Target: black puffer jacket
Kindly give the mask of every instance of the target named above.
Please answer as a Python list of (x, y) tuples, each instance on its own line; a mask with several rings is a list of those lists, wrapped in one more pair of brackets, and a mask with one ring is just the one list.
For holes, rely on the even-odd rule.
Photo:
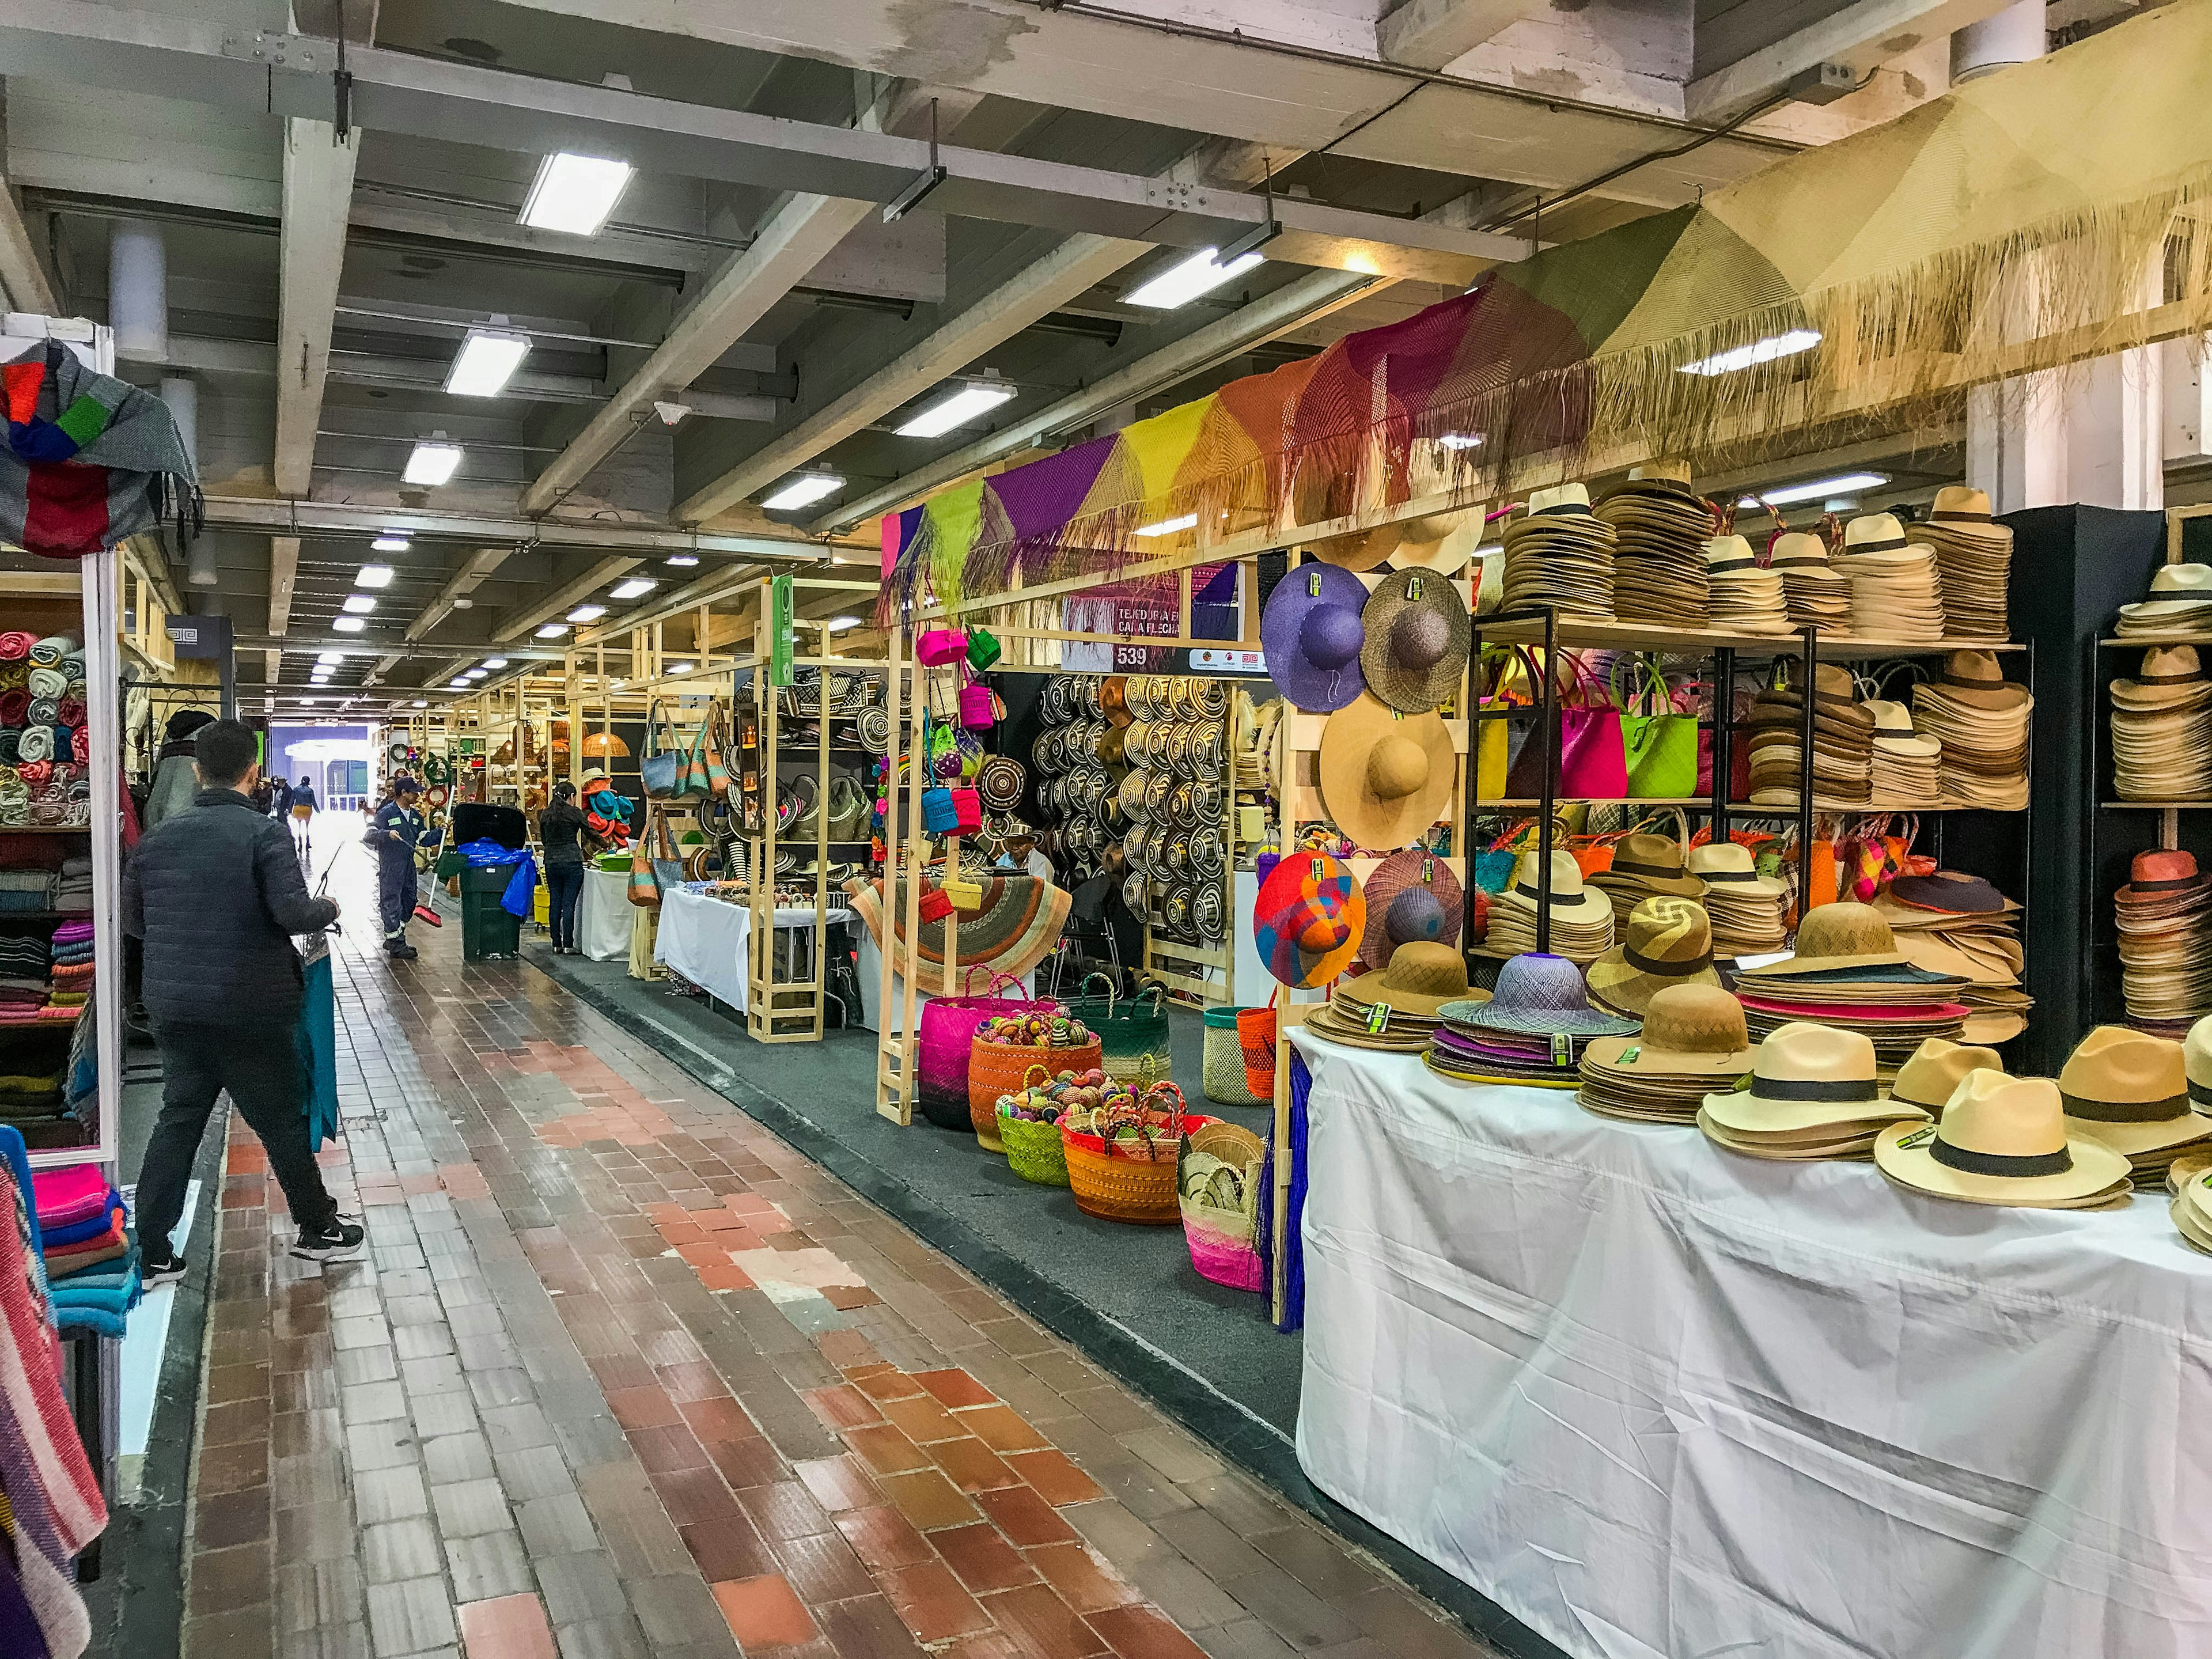
[(256, 811), (246, 796), (233, 790), (202, 790), (188, 809), (174, 813), (142, 839), (123, 872), (125, 931), (144, 939), (143, 1000), (154, 1024), (233, 1027), (287, 1037), (302, 1000), (302, 973), (291, 935), (319, 932), (338, 915), (335, 902), (309, 896), (289, 830)]

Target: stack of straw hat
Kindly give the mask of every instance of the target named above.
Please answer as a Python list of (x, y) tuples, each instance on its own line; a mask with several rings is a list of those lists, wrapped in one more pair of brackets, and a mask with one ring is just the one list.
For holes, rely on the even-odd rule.
[[(1605, 893), (1586, 885), (1572, 853), (1554, 850), (1551, 858), (1549, 952), (1583, 964), (1593, 961), (1612, 947), (1614, 942), (1613, 908)], [(1536, 926), (1540, 896), (1539, 854), (1533, 849), (1522, 856), (1513, 881), (1491, 901), (1486, 936), (1475, 952), (1493, 958), (1507, 958), (1538, 950)]]
[(1632, 1035), (1638, 1023), (1595, 1008), (1589, 1003), (1581, 971), (1574, 963), (1557, 955), (1532, 952), (1514, 957), (1501, 969), (1490, 1001), (1447, 1004), (1441, 1011), (1441, 1025), (1431, 1037), (1423, 1058), (1431, 1070), (1464, 1081), (1520, 1083), (1560, 1088), (1577, 1087), (1580, 1079), (1577, 1061), (1585, 1045), (1594, 1039)]
[(1937, 491), (1929, 520), (1915, 527), (1914, 537), (1934, 549), (1941, 580), (1947, 639), (1998, 643), (2008, 638), (2008, 579), (2013, 546), (2012, 528), (1993, 523), (1990, 500), (1984, 492), (1963, 486), (1948, 486)]
[(1627, 836), (1616, 845), (1611, 864), (1606, 870), (1593, 872), (1587, 880), (1608, 896), (1613, 908), (1617, 934), (1632, 913), (1645, 899), (1659, 896), (1701, 901), (1706, 884), (1687, 872), (1680, 842), (1665, 836), (1640, 832)]
[(1410, 1053), (1422, 1052), (1439, 1023), (1439, 1011), (1449, 1004), (1465, 1004), (1478, 999), (1468, 985), (1463, 957), (1453, 945), (1416, 939), (1398, 947), (1382, 972), (1367, 974), (1340, 982), (1331, 1000), (1308, 1017), (1304, 1028), (1331, 1040), (1355, 1047)]
[(1938, 1037), (1925, 1040), (1897, 1073), (1890, 1088), (1891, 1099), (1920, 1108), (1939, 1121), (1948, 1098), (1969, 1072), (1984, 1069), (2002, 1072), (2003, 1060), (1991, 1048), (1965, 1045)]
[(1734, 996), (1711, 984), (1689, 983), (1668, 986), (1652, 996), (1638, 1036), (1597, 1038), (1583, 1049), (1577, 1103), (1597, 1115), (1631, 1121), (1693, 1125), (1707, 1093), (1750, 1071), (1754, 1059), (1741, 1007)]
[[(2167, 1169), (2166, 1183), (2173, 1200), (2169, 1212), (2186, 1242), (2197, 1249), (2212, 1254), (2212, 1152), (2193, 1151), (2178, 1155)], [(2186, 1088), (2195, 1109), (2212, 1113), (2212, 1015), (2192, 1024), (2184, 1042)]]
[(1565, 616), (1600, 620), (1612, 620), (1615, 536), (1613, 527), (1592, 514), (1584, 485), (1566, 484), (1530, 494), (1528, 514), (1508, 521), (1502, 533), (1504, 567), (1501, 605), (1509, 610), (1531, 605), (1551, 606)]
[(1928, 1037), (1960, 1040), (1968, 1011), (1956, 998), (1966, 984), (1963, 977), (1918, 969), (1899, 950), (1887, 921), (1870, 905), (1844, 901), (1814, 908), (1801, 923), (1791, 957), (1738, 975), (1735, 988), (1745, 1006), (1750, 1030), (1760, 1036), (1791, 1022), (1811, 1021), (1859, 1032), (1871, 1040), (1885, 1069), (1894, 1072)]
[(1702, 903), (1709, 917), (1716, 956), (1724, 958), (1765, 954), (1782, 950), (1786, 941), (1785, 908), (1790, 890), (1785, 881), (1758, 873), (1750, 850), (1736, 842), (1729, 842), (1692, 848), (1687, 857), (1687, 871), (1706, 884)]
[(2212, 885), (2187, 850), (2149, 850), (2132, 859), (2130, 883), (2114, 895), (2124, 1008), (2129, 1024), (2153, 1034), (2179, 1037), (2212, 1003)]
[(1711, 507), (1689, 487), (1687, 469), (1672, 463), (1660, 463), (1632, 470), (1628, 481), (1596, 504), (1595, 515), (1616, 532), (1613, 608), (1618, 617), (1676, 628), (1703, 628), (1709, 623), (1711, 598), (1702, 548), (1713, 530)]
[(1983, 650), (1952, 652), (1936, 681), (1914, 685), (1911, 702), (1918, 731), (1940, 740), (1942, 794), (1947, 802), (1994, 811), (2024, 811), (2028, 805), (2028, 728), (2034, 702), (2025, 686), (2005, 679), (1996, 656)]
[(1875, 806), (1906, 809), (1932, 805), (1940, 799), (1940, 742), (1916, 732), (1909, 708), (1894, 701), (1869, 699), (1863, 705), (1875, 718), (1870, 796)]
[(2212, 1149), (2212, 1118), (2192, 1109), (2183, 1042), (2107, 1024), (2091, 1030), (2069, 1056), (2058, 1079), (2069, 1132), (2084, 1134), (2127, 1158), (2138, 1184), (2163, 1185), (2172, 1164), (2181, 1157)]
[(1710, 1139), (1732, 1152), (1769, 1159), (1795, 1161), (1864, 1157), (1882, 1131), (1899, 1122), (1923, 1126), (1929, 1116), (1923, 1109), (1885, 1094), (1881, 1086), (1875, 1046), (1861, 1033), (1801, 1020), (1775, 1027), (1760, 1041), (1744, 1088), (1706, 1095), (1696, 1121)]
[(1705, 544), (1704, 555), (1710, 592), (1712, 627), (1729, 632), (1779, 636), (1792, 632), (1782, 576), (1777, 572), (1759, 565), (1748, 539), (1736, 534), (1710, 538)]
[[(1814, 674), (1814, 793), (1817, 801), (1862, 806), (1871, 799), (1875, 718), (1855, 697), (1855, 684), (1850, 672), (1837, 665), (1818, 664)], [(1753, 700), (1746, 724), (1750, 745), (1751, 804), (1795, 805), (1801, 780), (1802, 662), (1787, 662), (1784, 687), (1762, 691)]]
[(1711, 925), (1704, 908), (1692, 899), (1660, 896), (1645, 900), (1633, 909), (1625, 927), (1623, 940), (1591, 963), (1585, 975), (1593, 1000), (1626, 1017), (1642, 1018), (1656, 994), (1670, 987), (1700, 983), (1717, 988), (1721, 981), (1714, 968)]
[(1923, 542), (1910, 541), (1896, 516), (1884, 513), (1856, 517), (1845, 526), (1844, 546), (1832, 566), (1850, 580), (1853, 634), (1902, 642), (1936, 643), (1945, 639), (1942, 594), (1935, 550)]
[(1953, 1091), (1937, 1124), (1900, 1122), (1879, 1133), (1873, 1148), (1877, 1168), (1898, 1188), (1923, 1195), (1984, 1205), (2057, 1208), (2100, 1208), (2125, 1202), (2131, 1191), (2129, 1160), (2067, 1121), (2058, 1083), (2046, 1078), (2015, 1079), (2000, 1071), (1969, 1071)]
[(2154, 574), (2146, 600), (2120, 606), (2114, 632), (2121, 639), (2150, 636), (2184, 637), (2212, 641), (2212, 566), (2192, 562), (2163, 564)]
[(2021, 907), (1981, 878), (1941, 869), (1928, 876), (1899, 876), (1873, 900), (1873, 907), (1890, 926), (1897, 947), (1916, 967), (1968, 981), (1957, 999), (1969, 1009), (1963, 1035), (1968, 1043), (1991, 1044), (2008, 1041), (2023, 1031), (2033, 1000), (2019, 985), (2025, 955), (2015, 927)]
[(2212, 678), (2206, 675), (2196, 647), (2154, 646), (2146, 650), (2137, 678), (2112, 682), (2111, 733), (2115, 794), (2127, 800), (2193, 800), (2212, 798)]
[(1768, 568), (1781, 574), (1789, 621), (1793, 629), (1817, 624), (1826, 638), (1849, 634), (1851, 618), (1851, 587), (1849, 579), (1832, 567), (1826, 539), (1813, 532), (1791, 532), (1777, 538), (1770, 550)]

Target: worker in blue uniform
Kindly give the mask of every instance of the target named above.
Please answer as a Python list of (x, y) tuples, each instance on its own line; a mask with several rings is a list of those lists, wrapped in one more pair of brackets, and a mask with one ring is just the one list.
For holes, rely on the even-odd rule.
[(405, 938), (406, 923), (412, 918), (418, 901), (416, 847), (427, 830), (424, 817), (417, 808), (420, 789), (414, 779), (404, 774), (394, 779), (391, 797), (375, 812), (368, 841), (380, 860), (380, 902), (386, 953), (394, 960), (414, 960), (419, 954)]

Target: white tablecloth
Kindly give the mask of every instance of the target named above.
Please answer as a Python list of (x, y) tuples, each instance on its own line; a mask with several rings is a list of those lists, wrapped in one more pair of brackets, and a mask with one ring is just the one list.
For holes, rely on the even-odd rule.
[(594, 961), (624, 960), (628, 956), (631, 921), (627, 872), (604, 872), (587, 866), (578, 906), (577, 943), (582, 954)]
[(2212, 1265), (2174, 1235), (2161, 1193), (2103, 1214), (1989, 1208), (1919, 1198), (1892, 1188), (1869, 1164), (1765, 1164), (1724, 1154), (1693, 1130), (1614, 1123), (1581, 1111), (1568, 1092), (1451, 1084), (1410, 1057), (1358, 1052), (1301, 1036), (1313, 1074), (1304, 1250), (1308, 1291), (1298, 1456), (1315, 1483), (1573, 1654), (1599, 1659), (2181, 1659), (2212, 1650)]
[[(856, 969), (861, 992), (862, 1007), (858, 1022), (865, 1030), (898, 1032), (903, 1002), (903, 977), (895, 972), (892, 980), (892, 1000), (887, 1015), (876, 1007), (880, 971), (880, 953), (872, 935), (864, 928), (857, 930)], [(942, 984), (942, 966), (931, 966), (917, 988), (916, 1006), (919, 1011)], [(1038, 969), (1033, 969), (1020, 978), (1021, 995), (1034, 1000)], [(985, 988), (988, 975), (981, 970), (974, 973), (973, 984), (979, 995)]]
[[(675, 889), (663, 893), (654, 959), (741, 1012), (749, 1008), (747, 948), (752, 921), (750, 908)], [(812, 928), (817, 913), (812, 906), (778, 908), (774, 915), (776, 929)], [(833, 925), (850, 919), (853, 913), (841, 906), (827, 911), (826, 921)]]

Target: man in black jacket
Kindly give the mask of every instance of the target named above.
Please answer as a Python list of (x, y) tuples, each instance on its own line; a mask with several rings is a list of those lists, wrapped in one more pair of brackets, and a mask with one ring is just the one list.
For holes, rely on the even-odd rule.
[(338, 1215), (309, 1147), (307, 1112), (309, 1082), (306, 1048), (296, 1038), (304, 993), (302, 971), (292, 935), (319, 933), (337, 917), (336, 903), (308, 896), (288, 830), (256, 812), (248, 796), (258, 775), (257, 735), (240, 722), (222, 720), (198, 733), (196, 763), (201, 788), (189, 807), (173, 815), (142, 840), (123, 872), (124, 929), (144, 941), (143, 996), (162, 1056), (165, 1097), (137, 1182), (137, 1223), (144, 1281), (149, 1285), (180, 1276), (185, 1268), (171, 1242), (199, 1144), (219, 1092), (226, 1090), (264, 1146), (300, 1232), (293, 1255), (321, 1261), (358, 1250), (364, 1230)]

